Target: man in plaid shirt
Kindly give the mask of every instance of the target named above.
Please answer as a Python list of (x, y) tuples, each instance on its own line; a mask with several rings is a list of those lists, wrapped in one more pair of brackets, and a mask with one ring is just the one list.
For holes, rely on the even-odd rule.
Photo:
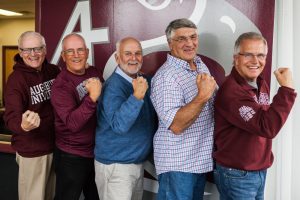
[(167, 56), (167, 60), (159, 69), (152, 80), (151, 91), (151, 99), (159, 118), (159, 127), (154, 137), (154, 158), (159, 184), (158, 199), (173, 199), (171, 200), (181, 199), (198, 200), (203, 198), (206, 177), (206, 173), (213, 170), (213, 161), (212, 157), (213, 141), (214, 120), (213, 115), (213, 105), (215, 93), (218, 86), (207, 67), (197, 54), (198, 42), (197, 28), (195, 24), (187, 19), (178, 19), (171, 22), (166, 29), (166, 34), (171, 52)]

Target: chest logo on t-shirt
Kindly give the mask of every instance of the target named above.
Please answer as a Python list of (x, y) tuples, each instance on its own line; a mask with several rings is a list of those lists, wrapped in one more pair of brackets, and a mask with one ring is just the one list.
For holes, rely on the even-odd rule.
[(31, 86), (30, 89), (31, 101), (32, 105), (38, 104), (50, 99), (51, 87), (53, 83), (54, 79), (47, 81), (34, 86)]
[(86, 94), (88, 94), (88, 92), (85, 87), (86, 81), (87, 80), (84, 81), (77, 86), (76, 89), (78, 93), (80, 101), (83, 99)]

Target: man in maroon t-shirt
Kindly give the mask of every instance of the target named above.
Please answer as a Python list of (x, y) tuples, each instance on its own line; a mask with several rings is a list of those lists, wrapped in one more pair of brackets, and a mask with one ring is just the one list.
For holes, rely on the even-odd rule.
[(86, 67), (89, 51), (82, 36), (74, 33), (68, 35), (63, 39), (62, 44), (63, 49), (61, 55), (66, 65), (53, 83), (51, 95), (51, 102), (54, 108), (55, 120), (55, 141), (56, 145), (55, 158), (55, 169), (57, 178), (55, 200), (79, 199), (82, 190), (86, 199), (97, 200), (99, 199), (95, 182), (94, 163), (94, 152), (93, 154), (95, 140), (96, 118), (96, 114), (97, 100), (101, 92), (101, 84), (100, 79), (102, 79), (96, 68), (92, 66)]
[(278, 133), (285, 122), (291, 110), (295, 100), (296, 94), (293, 88), (293, 84), (291, 71), (287, 68), (278, 68), (274, 73), (280, 86), (276, 95), (274, 96), (272, 104), (269, 103), (269, 86), (260, 75), (265, 67), (268, 48), (266, 40), (259, 33), (249, 32), (241, 35), (236, 41), (234, 51), (234, 67), (224, 83), (220, 88), (217, 94), (215, 102), (215, 152), (212, 154), (216, 162), (216, 168), (214, 172), (214, 178), (220, 193), (220, 199), (229, 199), (233, 200), (248, 199), (264, 199), (264, 189), (267, 169), (272, 165), (273, 159), (273, 155), (271, 151), (272, 145), (272, 140)]

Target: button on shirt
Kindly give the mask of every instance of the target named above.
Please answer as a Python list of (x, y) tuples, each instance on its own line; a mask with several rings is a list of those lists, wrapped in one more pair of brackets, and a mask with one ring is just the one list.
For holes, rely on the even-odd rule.
[(204, 173), (213, 170), (213, 164), (212, 154), (213, 144), (213, 129), (214, 131), (213, 105), (215, 93), (213, 95), (205, 105), (196, 121), (182, 133), (179, 135), (175, 135), (169, 128), (178, 110), (182, 107), (191, 102), (198, 92), (196, 81), (197, 74), (205, 73), (210, 74), (210, 73), (207, 67), (202, 61), (200, 57), (195, 57), (194, 62), (197, 66), (197, 70), (191, 70), (189, 64), (185, 61), (172, 56), (168, 54), (166, 61), (157, 72), (152, 80), (151, 89), (152, 90), (151, 99), (159, 118), (159, 127), (154, 137), (154, 158), (157, 174), (164, 173), (170, 171), (176, 171), (194, 173)]

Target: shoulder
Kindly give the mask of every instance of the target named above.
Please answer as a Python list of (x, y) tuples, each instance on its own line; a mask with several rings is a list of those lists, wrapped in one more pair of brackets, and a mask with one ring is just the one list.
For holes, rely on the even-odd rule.
[(86, 70), (87, 74), (88, 74), (92, 77), (96, 77), (101, 78), (99, 79), (103, 82), (104, 80), (102, 74), (103, 73), (99, 73), (101, 72), (94, 66), (89, 66)]
[[(20, 71), (13, 71), (9, 76), (6, 83), (5, 88), (6, 91), (13, 90), (23, 90), (24, 88), (26, 84), (27, 86), (27, 81), (25, 77), (27, 73), (23, 73)], [(23, 89), (21, 89), (22, 87)]]
[(178, 69), (170, 65), (166, 62), (161, 66), (152, 79), (152, 82), (175, 82), (178, 77), (179, 72), (180, 74), (180, 69)]
[(233, 101), (235, 101), (241, 98), (242, 97), (248, 98), (249, 97), (248, 90), (245, 89), (244, 85), (235, 80), (233, 76), (229, 75), (225, 80), (224, 82), (219, 89), (217, 93), (216, 101), (222, 99), (221, 102), (224, 99), (230, 99)]
[(55, 77), (60, 73), (60, 70), (58, 66), (53, 64), (48, 63), (43, 66), (45, 71), (46, 71), (47, 74)]
[(126, 83), (126, 80), (116, 73), (114, 73), (105, 81), (104, 86), (104, 88), (125, 88), (129, 83), (130, 82)]
[(65, 70), (62, 70), (57, 76), (53, 83), (52, 88), (52, 90), (55, 90), (57, 88), (61, 88), (66, 87), (66, 86), (68, 82), (68, 75)]

